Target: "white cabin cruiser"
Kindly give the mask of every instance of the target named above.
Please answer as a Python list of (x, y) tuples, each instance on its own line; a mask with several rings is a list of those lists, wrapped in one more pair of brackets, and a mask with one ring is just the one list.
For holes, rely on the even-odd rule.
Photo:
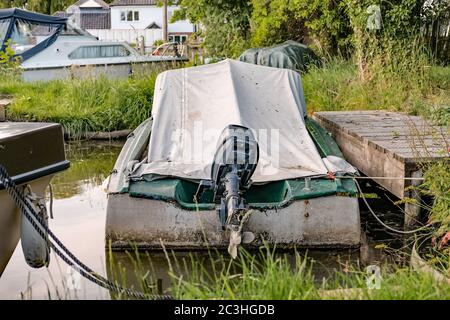
[(0, 10), (0, 42), (2, 51), (9, 45), (15, 52), (15, 56), (22, 58), (23, 79), (27, 81), (65, 79), (73, 77), (94, 76), (104, 75), (110, 78), (118, 78), (127, 77), (132, 74), (137, 65), (160, 63), (177, 63), (185, 59), (174, 56), (145, 56), (140, 54), (128, 44), (123, 42), (110, 42), (100, 41), (95, 37), (84, 31), (72, 26), (70, 22), (65, 18), (50, 16), (31, 12), (19, 9)]

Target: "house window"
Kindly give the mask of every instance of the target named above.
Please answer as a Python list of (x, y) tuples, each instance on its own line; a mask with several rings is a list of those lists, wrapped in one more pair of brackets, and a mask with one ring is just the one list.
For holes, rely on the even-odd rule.
[(122, 57), (129, 56), (130, 52), (122, 45), (106, 45), (104, 46), (83, 46), (76, 49), (69, 54), (69, 59), (82, 59), (103, 58)]
[(127, 14), (127, 21), (133, 21), (133, 11), (128, 11)]
[(180, 43), (180, 44), (185, 43), (187, 39), (187, 35), (169, 35), (169, 42), (173, 42)]
[(126, 11), (121, 11), (120, 14), (120, 20), (123, 21), (139, 21), (139, 11), (133, 11), (130, 10)]

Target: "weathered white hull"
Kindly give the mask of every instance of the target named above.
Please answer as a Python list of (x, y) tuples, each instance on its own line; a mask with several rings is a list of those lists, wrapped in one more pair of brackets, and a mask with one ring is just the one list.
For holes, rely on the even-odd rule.
[(72, 67), (59, 67), (37, 68), (24, 69), (22, 76), (23, 80), (29, 82), (38, 81), (65, 80), (73, 78), (94, 78), (102, 76), (112, 79), (116, 79), (125, 78), (131, 75), (132, 71), (132, 67), (130, 63), (123, 63), (125, 64), (107, 65), (92, 65)]
[[(18, 243), (20, 236), (20, 229), (21, 215), (18, 209), (6, 190), (1, 190), (0, 193), (0, 277), (3, 272)], [(49, 175), (26, 183), (30, 185), (33, 192), (40, 196), (45, 195), (45, 190), (49, 184), (53, 175)]]
[[(107, 209), (106, 231), (107, 245), (111, 239), (112, 249), (124, 249), (136, 245), (141, 248), (161, 248), (162, 243), (166, 248), (179, 249), (218, 247), (227, 247), (229, 239), (226, 232), (222, 231), (216, 211), (189, 211), (181, 208), (175, 204), (163, 201), (130, 197), (126, 194), (109, 194)], [(244, 230), (252, 231), (256, 237), (254, 241), (246, 246), (258, 246), (266, 242), (270, 245), (275, 244), (279, 247), (349, 247), (358, 246), (360, 242), (360, 223), (358, 199), (353, 197), (329, 196), (305, 200), (294, 201), (290, 205), (280, 208), (253, 212)]]
[(161, 66), (161, 64), (177, 64), (182, 60), (162, 60), (160, 61), (146, 62), (138, 63), (134, 62), (99, 64), (94, 63), (80, 66), (60, 66), (36, 68), (24, 68), (22, 74), (23, 80), (28, 82), (39, 81), (64, 80), (75, 78), (97, 78), (103, 76), (110, 79), (121, 79), (126, 78), (135, 73), (140, 73), (144, 72), (148, 66), (153, 67)]

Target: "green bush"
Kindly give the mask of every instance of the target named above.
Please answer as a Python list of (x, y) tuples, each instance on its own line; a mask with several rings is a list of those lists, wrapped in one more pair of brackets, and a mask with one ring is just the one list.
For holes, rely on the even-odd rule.
[(268, 46), (290, 40), (311, 43), (318, 47), (318, 51), (331, 53), (346, 52), (348, 48), (349, 40), (351, 33), (351, 28), (349, 20), (346, 14), (346, 10), (345, 1), (322, 0), (318, 1), (298, 0), (274, 0), (270, 1), (264, 0), (252, 0), (253, 11), (251, 20), (252, 24), (251, 40), (253, 46)]
[(249, 46), (250, 30), (251, 3), (247, 0), (230, 0), (226, 1), (220, 0), (180, 0), (179, 5), (180, 9), (174, 12), (171, 21), (187, 19), (194, 23), (201, 23), (202, 27), (197, 34), (203, 39), (203, 45), (207, 52), (207, 55), (213, 57), (225, 57), (236, 58)]
[(20, 58), (14, 57), (15, 52), (11, 47), (11, 40), (7, 40), (4, 51), (0, 51), (0, 76), (3, 78), (18, 79), (20, 72)]
[[(440, 237), (444, 235), (448, 232), (450, 232), (450, 163), (443, 161), (430, 165), (425, 168), (424, 179), (424, 183), (420, 186), (422, 193), (433, 197), (433, 203), (430, 214), (430, 221), (432, 221), (439, 224), (439, 228), (435, 232), (435, 237)], [(444, 149), (443, 152), (450, 152)]]
[(160, 39), (158, 39), (154, 41), (153, 46), (156, 47), (160, 46), (160, 45), (164, 44), (164, 40)]

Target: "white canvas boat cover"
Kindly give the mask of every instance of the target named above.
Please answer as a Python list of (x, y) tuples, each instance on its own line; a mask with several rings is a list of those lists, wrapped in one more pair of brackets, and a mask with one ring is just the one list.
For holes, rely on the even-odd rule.
[(152, 113), (153, 125), (147, 159), (134, 168), (131, 176), (152, 179), (162, 176), (171, 176), (195, 180), (210, 179), (210, 170), (219, 137), (223, 129), (231, 124), (249, 127), (254, 133), (260, 147), (260, 156), (257, 168), (252, 178), (254, 182), (264, 182), (327, 174), (328, 170), (320, 156), (305, 126), (306, 109), (300, 74), (294, 71), (255, 65), (233, 60), (225, 60), (218, 63), (196, 67), (166, 71), (159, 75), (156, 82)]

